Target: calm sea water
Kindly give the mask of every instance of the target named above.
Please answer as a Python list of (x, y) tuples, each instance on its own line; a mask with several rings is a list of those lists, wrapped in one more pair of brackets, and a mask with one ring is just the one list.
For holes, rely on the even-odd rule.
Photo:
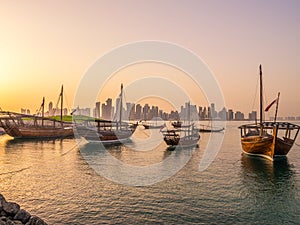
[[(4, 194), (8, 200), (18, 202), (22, 207), (46, 220), (50, 224), (102, 224), (106, 223), (147, 224), (157, 223), (166, 224), (300, 224), (300, 147), (295, 145), (289, 154), (287, 158), (271, 162), (267, 160), (242, 155), (237, 122), (229, 122), (227, 126), (222, 147), (213, 163), (205, 171), (199, 172), (198, 168), (210, 134), (202, 134), (199, 146), (194, 151), (186, 150), (166, 151), (166, 147), (163, 142), (151, 151), (135, 151), (125, 146), (112, 147), (108, 150), (110, 154), (128, 164), (143, 166), (159, 162), (168, 157), (178, 160), (184, 159), (187, 154), (192, 154), (191, 158), (183, 168), (173, 176), (165, 180), (149, 186), (139, 187), (118, 184), (103, 177), (93, 170), (84, 158), (88, 157), (95, 164), (102, 162), (99, 157), (104, 155), (91, 150), (89, 156), (89, 145), (83, 145), (79, 147), (74, 139), (69, 139), (50, 141), (30, 141), (14, 140), (5, 135), (0, 137), (0, 193)], [(139, 128), (136, 135), (140, 137), (149, 135)], [(132, 145), (144, 145), (140, 138), (133, 141)], [(116, 175), (123, 174), (115, 167), (113, 171)], [(296, 143), (300, 143), (299, 137)]]

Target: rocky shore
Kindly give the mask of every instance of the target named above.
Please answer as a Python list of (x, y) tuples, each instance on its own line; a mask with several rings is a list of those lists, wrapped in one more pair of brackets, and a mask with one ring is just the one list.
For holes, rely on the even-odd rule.
[(0, 194), (0, 225), (47, 225), (47, 223), (45, 222), (40, 218), (36, 216), (32, 215), (25, 210), (20, 208), (20, 207), (21, 206), (16, 203), (12, 202), (7, 202), (2, 194)]

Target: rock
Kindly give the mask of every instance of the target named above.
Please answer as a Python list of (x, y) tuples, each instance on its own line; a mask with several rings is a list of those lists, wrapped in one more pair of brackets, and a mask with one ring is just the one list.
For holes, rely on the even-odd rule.
[(6, 222), (1, 220), (0, 221), (0, 225), (6, 225)]
[(13, 223), (14, 221), (14, 225), (25, 225), (20, 221), (14, 220)]
[(6, 201), (3, 195), (1, 193), (0, 195), (0, 202), (6, 202)]
[(0, 216), (7, 216), (7, 213), (3, 212), (5, 211), (0, 211)]
[(2, 211), (3, 207), (3, 203), (7, 202), (6, 201), (3, 195), (1, 193), (0, 196), (0, 211)]
[(15, 223), (9, 219), (7, 219), (6, 224), (7, 225), (15, 225)]
[(27, 223), (24, 225), (47, 225), (47, 223), (43, 221), (43, 220), (36, 216), (31, 216), (31, 217)]
[(20, 221), (24, 224), (26, 224), (29, 220), (31, 216), (26, 210), (22, 209), (20, 209), (14, 217), (14, 220), (18, 220)]
[(11, 202), (3, 202), (3, 211), (10, 215), (14, 215), (17, 214), (20, 209), (20, 207), (17, 203)]

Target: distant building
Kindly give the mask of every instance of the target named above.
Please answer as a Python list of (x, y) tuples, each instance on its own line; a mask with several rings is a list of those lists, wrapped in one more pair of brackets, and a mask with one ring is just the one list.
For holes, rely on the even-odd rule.
[(101, 106), (102, 116), (103, 119), (110, 120), (112, 119), (112, 116), (114, 112), (112, 111), (114, 111), (112, 105), (112, 100), (113, 99), (109, 98), (106, 101), (106, 105), (104, 102)]
[(211, 119), (212, 117), (211, 112), (211, 108), (209, 106), (208, 109), (207, 118)]
[(96, 102), (94, 116), (96, 118), (100, 118), (100, 109), (101, 103), (100, 102)]
[(227, 120), (227, 112), (225, 107), (218, 113), (218, 117), (221, 118), (219, 119), (224, 121)]
[(217, 117), (217, 113), (215, 109), (215, 104), (213, 103), (211, 103), (210, 111), (211, 115), (210, 117), (212, 118), (216, 118)]
[(149, 120), (148, 116), (149, 114), (150, 108), (148, 104), (145, 104), (143, 108), (143, 118), (141, 119), (145, 120)]
[(242, 112), (238, 111), (235, 113), (235, 120), (244, 120), (244, 114)]
[(136, 115), (135, 110), (135, 104), (133, 103), (126, 103), (126, 119), (131, 120), (135, 120), (135, 113)]
[(228, 119), (229, 121), (234, 119), (234, 113), (232, 109), (229, 109), (228, 112)]
[(257, 112), (255, 111), (251, 111), (253, 112), (249, 113), (249, 115), (248, 119), (251, 121), (256, 121), (257, 119)]
[(137, 104), (136, 107), (135, 119), (137, 120), (141, 120), (142, 118), (141, 119), (142, 113), (142, 108), (140, 104)]

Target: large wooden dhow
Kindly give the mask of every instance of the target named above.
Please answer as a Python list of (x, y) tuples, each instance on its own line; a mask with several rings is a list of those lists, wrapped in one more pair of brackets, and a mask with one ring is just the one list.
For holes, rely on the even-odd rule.
[(255, 124), (249, 124), (243, 125), (239, 127), (241, 132), (241, 143), (243, 152), (250, 155), (261, 156), (272, 160), (276, 157), (281, 156), (286, 156), (292, 147), (296, 139), (299, 132), (300, 126), (291, 123), (285, 122), (276, 122), (279, 99), (280, 94), (279, 93), (277, 99), (272, 102), (266, 109), (266, 111), (276, 102), (276, 109), (274, 122), (269, 122), (263, 121), (263, 106), (262, 102), (263, 98), (262, 93), (263, 93), (262, 78), (262, 70), (260, 65), (260, 122)]
[(252, 155), (256, 155), (265, 157), (269, 159), (273, 160), (273, 157), (286, 156), (291, 149), (299, 132), (300, 127), (298, 125), (286, 122), (263, 122), (260, 124), (251, 124), (243, 125), (239, 127), (241, 131), (241, 142), (244, 153)]
[(4, 129), (7, 134), (15, 138), (61, 138), (73, 136), (73, 127), (72, 123), (63, 122), (62, 118), (63, 96), (63, 86), (60, 93), (61, 107), (61, 112), (60, 121), (52, 118), (48, 118), (44, 117), (44, 103), (45, 101), (43, 97), (43, 102), (41, 106), (42, 110), (42, 116), (22, 114), (13, 112), (5, 111), (0, 111), (0, 126)]

